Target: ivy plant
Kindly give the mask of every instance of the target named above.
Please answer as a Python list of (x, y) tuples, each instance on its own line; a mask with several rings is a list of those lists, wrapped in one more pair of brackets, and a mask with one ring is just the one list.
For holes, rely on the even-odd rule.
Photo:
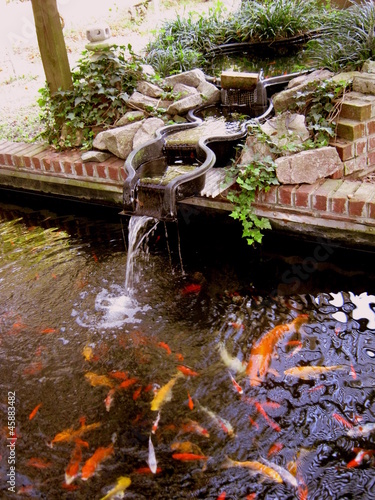
[(117, 46), (102, 50), (98, 53), (84, 51), (81, 58), (72, 74), (73, 85), (72, 89), (51, 94), (48, 87), (39, 90), (41, 97), (38, 102), (42, 110), (42, 117), (45, 127), (42, 137), (58, 149), (70, 148), (78, 145), (88, 150), (91, 146), (94, 136), (94, 131), (107, 128), (114, 124), (126, 111), (126, 101), (135, 88), (138, 81), (145, 76), (142, 74), (141, 60), (133, 53), (131, 45), (127, 47)]

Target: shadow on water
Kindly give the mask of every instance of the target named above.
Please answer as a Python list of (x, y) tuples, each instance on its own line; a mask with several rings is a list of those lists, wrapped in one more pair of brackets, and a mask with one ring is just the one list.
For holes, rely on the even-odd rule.
[[(251, 250), (241, 238), (241, 229), (228, 217), (182, 213), (178, 226), (159, 223), (141, 243), (134, 265), (135, 280), (131, 298), (125, 285), (127, 261), (128, 221), (109, 209), (28, 198), (11, 193), (2, 193), (0, 205), (0, 313), (1, 449), (1, 472), (4, 479), (10, 471), (8, 395), (15, 391), (16, 475), (15, 495), (5, 480), (1, 487), (4, 498), (18, 498), (20, 493), (39, 499), (102, 499), (123, 475), (132, 479), (124, 498), (145, 499), (217, 498), (225, 492), (225, 499), (375, 499), (374, 461), (374, 411), (375, 307), (373, 253), (343, 247), (328, 240), (303, 240), (286, 234), (268, 233), (261, 247)], [(87, 462), (97, 449), (103, 454), (90, 477)], [(156, 473), (150, 472), (149, 436), (155, 449)], [(76, 477), (68, 468), (74, 458), (80, 463)]]

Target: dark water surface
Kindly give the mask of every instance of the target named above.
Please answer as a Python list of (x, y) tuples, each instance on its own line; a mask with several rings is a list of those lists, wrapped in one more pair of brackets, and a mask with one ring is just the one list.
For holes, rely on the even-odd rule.
[[(375, 276), (373, 252), (342, 248), (328, 240), (303, 241), (270, 232), (261, 248), (251, 251), (241, 239), (240, 230), (229, 219), (182, 212), (179, 249), (176, 226), (159, 223), (142, 243), (133, 263), (132, 281), (126, 285), (128, 221), (110, 209), (61, 204), (55, 208), (51, 200), (38, 201), (3, 192), (0, 199), (0, 312), (1, 456), (2, 498), (79, 499), (101, 499), (123, 475), (132, 480), (123, 498), (138, 499), (235, 499), (375, 499), (374, 429), (365, 425), (375, 423), (374, 387), (375, 373)], [(248, 365), (255, 342), (278, 325), (288, 325), (300, 315), (305, 315), (302, 326), (268, 342), (270, 368), (259, 385), (242, 370)], [(82, 468), (70, 485), (65, 485), (65, 474), (74, 450), (81, 450), (80, 467), (101, 447), (112, 450), (88, 479), (83, 481)], [(153, 397), (178, 373), (170, 398), (162, 405), (157, 430), (150, 432), (159, 412), (150, 410)], [(337, 367), (306, 380), (283, 372), (297, 366)], [(253, 468), (265, 460), (281, 468), (281, 482)], [(183, 461), (173, 457), (179, 445), (205, 458)], [(154, 475), (148, 467), (150, 435), (155, 451), (158, 470)], [(56, 435), (69, 429), (67, 436), (82, 428), (81, 440), (59, 441)], [(10, 491), (11, 459), (15, 453), (16, 495)], [(15, 450), (9, 446), (13, 411), (15, 407)], [(254, 462), (251, 469), (227, 460)], [(194, 371), (189, 377), (177, 369), (181, 365)], [(353, 461), (361, 450), (367, 450), (364, 460)], [(242, 394), (235, 388), (231, 376), (242, 387)], [(84, 425), (101, 424), (84, 432)]]

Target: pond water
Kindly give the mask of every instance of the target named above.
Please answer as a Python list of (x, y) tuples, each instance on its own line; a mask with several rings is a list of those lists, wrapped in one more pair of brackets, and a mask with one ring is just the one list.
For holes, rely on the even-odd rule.
[(122, 218), (113, 210), (64, 204), (54, 207), (52, 199), (40, 200), (3, 192), (0, 204), (0, 320), (1, 456), (2, 498), (75, 499), (102, 499), (122, 476), (131, 479), (123, 498), (138, 499), (368, 499), (375, 498), (374, 458), (375, 278), (372, 252), (346, 249), (328, 239), (301, 241), (294, 237), (270, 232), (259, 249), (249, 249), (241, 239), (241, 230), (229, 218), (191, 210), (182, 211), (179, 226), (138, 218)]

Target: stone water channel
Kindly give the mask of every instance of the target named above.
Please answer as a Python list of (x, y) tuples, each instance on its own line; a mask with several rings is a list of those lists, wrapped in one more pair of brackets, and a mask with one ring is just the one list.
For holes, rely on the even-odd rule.
[[(193, 211), (183, 213), (177, 226), (139, 217), (125, 218), (110, 210), (30, 198), (3, 191), (0, 204), (0, 292), (1, 484), (2, 498), (76, 499), (102, 499), (122, 476), (131, 479), (124, 498), (139, 499), (295, 499), (375, 499), (374, 450), (375, 277), (372, 252), (343, 248), (327, 239), (304, 241), (274, 233), (267, 234), (261, 248), (251, 249), (241, 240), (239, 227), (216, 214), (196, 217)], [(261, 354), (254, 347), (262, 338), (269, 370), (253, 379), (251, 363)], [(151, 404), (171, 380), (176, 380), (170, 395), (156, 412)], [(89, 475), (86, 463), (98, 449), (107, 450)], [(150, 438), (155, 451), (156, 469), (151, 473), (149, 452)], [(65, 476), (74, 457), (78, 465), (75, 478)], [(12, 488), (10, 453), (15, 454), (14, 494)], [(10, 437), (12, 418), (14, 414), (15, 434)]]

